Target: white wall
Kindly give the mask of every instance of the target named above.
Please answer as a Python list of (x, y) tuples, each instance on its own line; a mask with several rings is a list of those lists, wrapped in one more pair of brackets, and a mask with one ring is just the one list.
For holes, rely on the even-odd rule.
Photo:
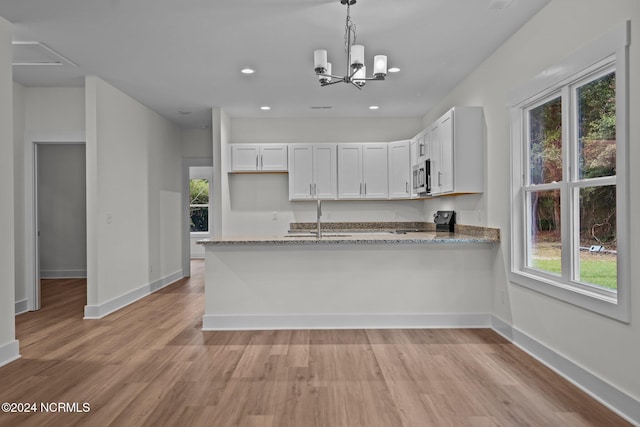
[(212, 133), (211, 128), (202, 129), (182, 129), (182, 157), (187, 158), (213, 158)]
[(81, 131), (85, 129), (84, 92), (84, 87), (25, 87), (26, 97), (26, 112), (25, 128), (27, 134), (33, 134), (69, 132)]
[(86, 79), (87, 154), (88, 302), (84, 313), (88, 317), (99, 317), (140, 297), (182, 275), (182, 219), (181, 190), (182, 180), (181, 135), (178, 127), (99, 78), (92, 75)]
[[(507, 96), (510, 90), (530, 80), (539, 73), (555, 64), (579, 48), (627, 20), (632, 20), (632, 39), (630, 47), (630, 118), (640, 116), (640, 98), (636, 97), (640, 83), (640, 3), (635, 0), (614, 0), (605, 2), (593, 0), (554, 0), (539, 13), (469, 76), (436, 108), (423, 118), (426, 125), (453, 105), (482, 105), (485, 109), (488, 142), (487, 165), (487, 191), (484, 196), (487, 209), (488, 226), (501, 228), (501, 256), (496, 258), (494, 268), (494, 313), (518, 330), (635, 399), (640, 401), (640, 375), (637, 370), (640, 357), (640, 284), (640, 266), (632, 261), (631, 324), (624, 324), (542, 295), (508, 282), (510, 227), (510, 150)], [(640, 153), (636, 144), (640, 137), (640, 122), (632, 119), (630, 126), (630, 165), (640, 164)], [(637, 260), (640, 252), (640, 227), (637, 221), (632, 221), (630, 233), (631, 247), (631, 260)], [(640, 210), (640, 193), (632, 184), (630, 197), (631, 217), (637, 217)], [(630, 183), (640, 183), (639, 169), (631, 167)], [(640, 412), (637, 402), (634, 409), (636, 417)]]
[(86, 277), (86, 191), (85, 148), (84, 144), (40, 144), (37, 149), (38, 153), (38, 219), (40, 266), (40, 277), (45, 278), (72, 277)]
[(13, 163), (14, 159), (13, 150), (14, 143), (13, 136), (13, 83), (11, 59), (11, 24), (0, 17), (0, 198), (2, 202), (0, 206), (0, 252), (0, 366), (5, 364), (19, 357), (17, 340), (15, 339), (14, 306), (15, 297), (14, 232), (14, 180)]
[[(316, 220), (315, 202), (289, 202), (288, 197), (288, 178), (286, 174), (228, 174), (228, 148), (225, 144), (221, 160), (222, 174), (222, 197), (226, 204), (223, 213), (225, 223), (222, 232), (227, 235), (268, 234), (280, 235), (286, 233), (291, 222), (312, 222)], [(411, 138), (421, 130), (422, 124), (420, 118), (349, 119), (230, 119), (230, 130), (228, 142), (235, 143), (329, 143), (352, 142), (387, 142)], [(424, 219), (423, 203), (418, 201), (362, 201), (352, 202), (323, 202), (323, 221), (419, 221)]]
[(15, 290), (16, 314), (27, 310), (27, 295), (25, 277), (25, 245), (24, 241), (25, 237), (24, 192), (22, 186), (24, 181), (25, 149), (24, 151), (26, 110), (25, 104), (26, 100), (25, 89), (22, 85), (13, 82), (13, 139), (14, 143), (13, 150), (14, 160), (13, 164), (14, 168), (14, 203), (15, 225), (14, 229), (15, 237)]
[(33, 212), (34, 142), (57, 142), (84, 141), (85, 118), (84, 109), (84, 87), (74, 87), (51, 88), (47, 87), (24, 87), (14, 82), (14, 155), (16, 204), (15, 208), (16, 258), (16, 308), (21, 312), (27, 309), (26, 299), (32, 285), (34, 265), (33, 256), (34, 249), (33, 238), (34, 229)]

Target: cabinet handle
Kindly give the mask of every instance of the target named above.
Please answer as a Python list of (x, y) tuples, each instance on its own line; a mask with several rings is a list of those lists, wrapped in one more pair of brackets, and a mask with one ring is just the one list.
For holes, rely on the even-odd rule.
[(439, 170), (438, 175), (438, 186), (441, 186), (441, 173)]
[(405, 191), (408, 195), (409, 191), (409, 184), (406, 180), (405, 185)]
[(310, 196), (313, 196), (313, 188), (311, 183), (309, 185), (310, 189), (310, 193), (309, 191)]
[(317, 196), (318, 196), (317, 187), (317, 186), (314, 182), (313, 186), (314, 190), (314, 195)]
[(256, 155), (256, 169), (260, 168), (259, 167), (259, 157), (260, 156)]
[(364, 194), (366, 197), (367, 193), (367, 185), (368, 184), (364, 183)]
[(260, 167), (262, 170), (263, 166), (263, 155), (260, 155)]

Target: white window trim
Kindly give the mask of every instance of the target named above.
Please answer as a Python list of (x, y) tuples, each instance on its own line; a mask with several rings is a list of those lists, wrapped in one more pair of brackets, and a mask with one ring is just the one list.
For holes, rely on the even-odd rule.
[[(212, 236), (212, 228), (213, 222), (211, 213), (212, 213), (212, 182), (213, 178), (212, 171), (208, 171), (210, 172), (204, 173), (194, 172), (190, 173), (189, 182), (194, 179), (204, 179), (208, 180), (209, 190), (209, 194), (210, 196), (208, 205), (201, 205), (203, 206), (207, 206), (209, 211), (208, 222), (208, 231), (203, 231), (193, 232), (189, 231), (190, 236), (193, 238), (204, 238)], [(189, 208), (196, 205), (189, 204)]]
[[(542, 72), (531, 81), (511, 92), (508, 102), (510, 110), (511, 136), (511, 198), (510, 281), (546, 295), (626, 323), (630, 323), (630, 208), (629, 204), (628, 107), (628, 47), (630, 40), (630, 24), (628, 20), (579, 50), (557, 65)], [(526, 136), (523, 109), (553, 95), (566, 93), (568, 84), (574, 84), (611, 57), (615, 63), (616, 80), (617, 160), (616, 194), (617, 204), (617, 243), (618, 249), (617, 272), (618, 287), (617, 294), (582, 285), (560, 282), (556, 276), (525, 267), (526, 248), (525, 199), (522, 194), (526, 172), (524, 151)], [(563, 129), (563, 140), (568, 141), (569, 129)], [(577, 185), (564, 183), (572, 190)], [(563, 114), (570, 114), (564, 107)]]

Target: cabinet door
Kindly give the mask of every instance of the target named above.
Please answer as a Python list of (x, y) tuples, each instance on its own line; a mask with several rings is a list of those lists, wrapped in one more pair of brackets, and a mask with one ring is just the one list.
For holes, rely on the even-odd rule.
[(324, 145), (313, 145), (313, 167), (312, 168), (313, 194), (315, 198), (324, 199), (335, 199), (337, 196), (337, 165), (336, 146), (331, 144)]
[(410, 163), (412, 167), (418, 163), (417, 141), (417, 137), (414, 137), (414, 138), (410, 140)]
[(289, 171), (289, 199), (293, 200), (308, 199), (312, 197), (312, 159), (313, 155), (312, 146), (308, 144), (294, 144), (289, 147), (288, 157)]
[(389, 198), (409, 198), (411, 195), (411, 189), (410, 180), (411, 174), (410, 141), (397, 141), (389, 144)]
[(260, 144), (260, 150), (259, 169), (263, 171), (287, 171), (287, 146), (283, 144)]
[(441, 154), (440, 133), (439, 122), (435, 122), (430, 128), (429, 133), (430, 156), (431, 180), (431, 195), (437, 195), (441, 193), (440, 189), (441, 175), (440, 168), (441, 170)]
[(442, 117), (439, 124), (440, 156), (440, 173), (439, 177), (440, 189), (440, 193), (446, 193), (453, 192), (454, 188), (454, 170), (453, 157), (454, 143), (453, 122), (454, 118), (451, 110)]
[(231, 171), (256, 171), (259, 167), (259, 144), (233, 144), (231, 152)]
[(375, 199), (384, 198), (388, 198), (389, 194), (388, 181), (388, 143), (368, 143), (363, 145), (362, 154), (363, 161), (362, 174), (364, 186), (363, 190), (364, 198), (371, 198)]
[(362, 169), (362, 144), (338, 144), (338, 198), (347, 198), (352, 199), (357, 198), (361, 198), (363, 194)]

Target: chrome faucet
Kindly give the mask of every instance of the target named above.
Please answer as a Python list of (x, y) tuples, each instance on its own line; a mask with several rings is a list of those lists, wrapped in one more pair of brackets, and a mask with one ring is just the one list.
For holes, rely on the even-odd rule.
[(319, 198), (317, 201), (317, 239), (321, 239), (322, 234), (321, 229), (321, 220), (322, 212), (321, 201)]

